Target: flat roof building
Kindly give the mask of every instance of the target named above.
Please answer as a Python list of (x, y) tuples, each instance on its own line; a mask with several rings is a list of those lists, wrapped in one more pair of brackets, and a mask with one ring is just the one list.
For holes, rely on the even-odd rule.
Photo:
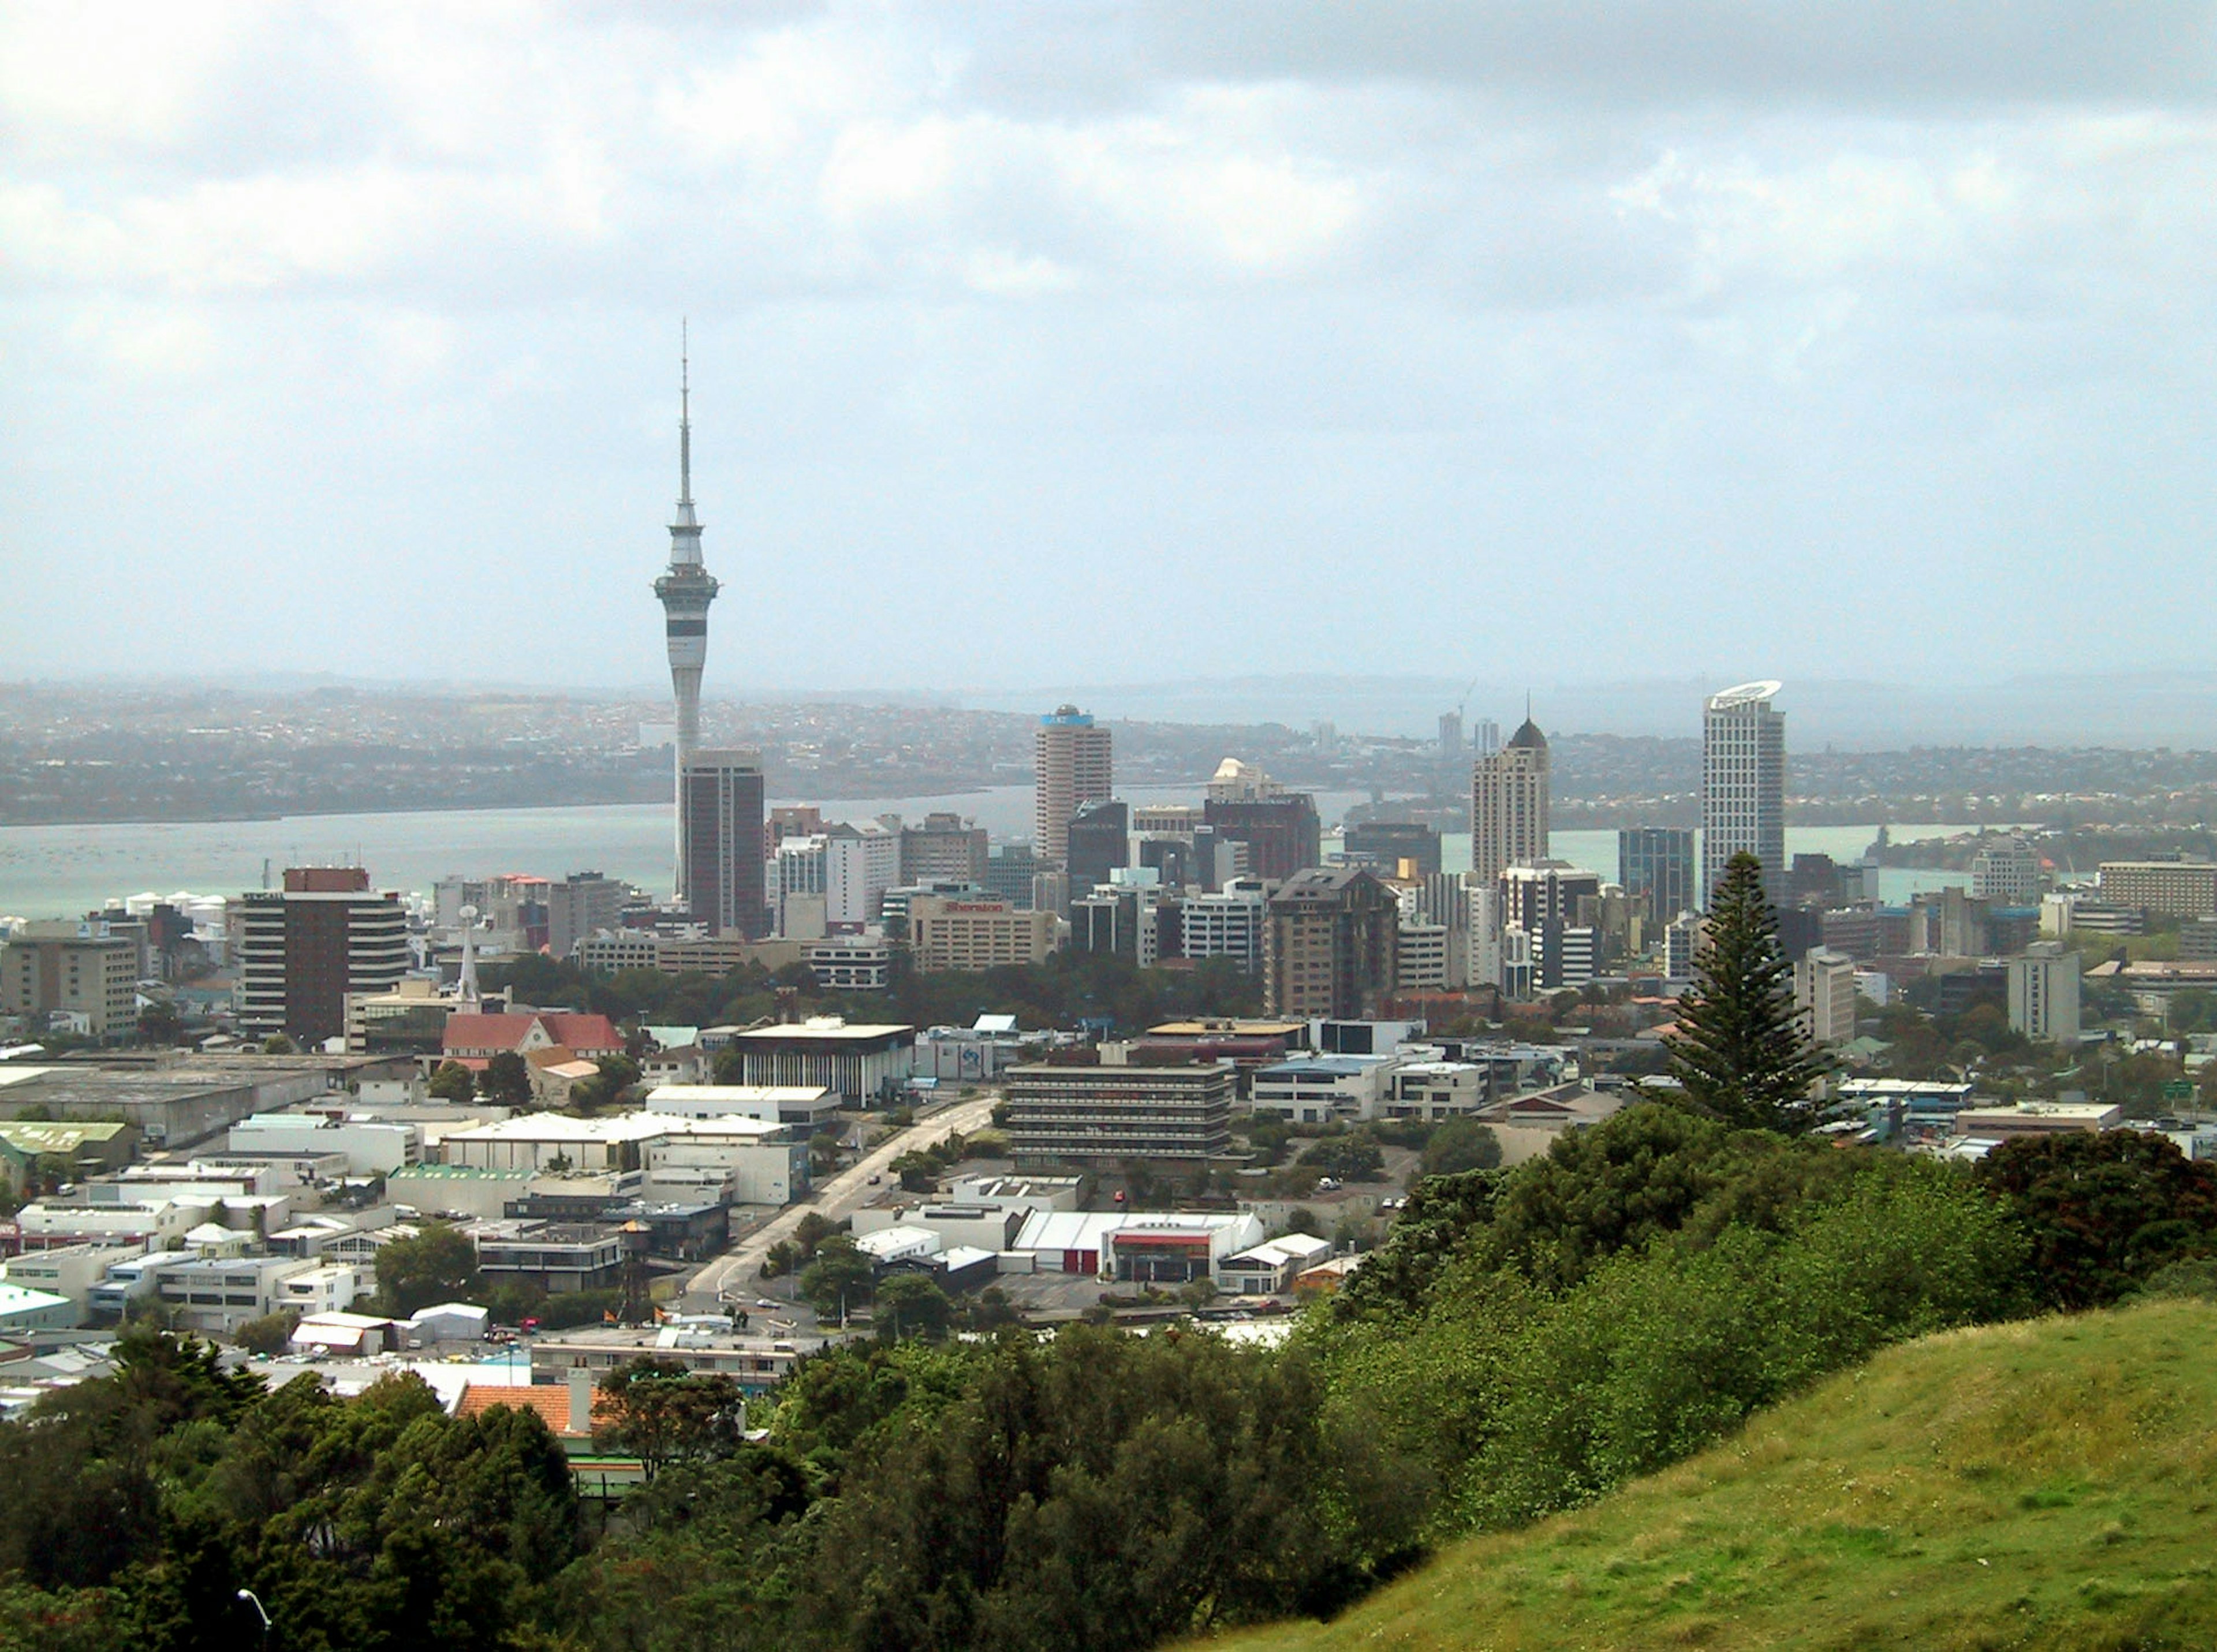
[(862, 1106), (892, 1098), (914, 1073), (917, 1028), (905, 1024), (851, 1024), (829, 1018), (746, 1031), (733, 1035), (728, 1047), (740, 1052), (742, 1085), (751, 1087), (803, 1088), (834, 1092), (843, 1106)]
[(1235, 1073), (1228, 1063), (1152, 1066), (1034, 1063), (1011, 1067), (1007, 1075), (1008, 1134), (1018, 1168), (1042, 1168), (1066, 1162), (1111, 1168), (1128, 1160), (1195, 1168), (1228, 1152)]

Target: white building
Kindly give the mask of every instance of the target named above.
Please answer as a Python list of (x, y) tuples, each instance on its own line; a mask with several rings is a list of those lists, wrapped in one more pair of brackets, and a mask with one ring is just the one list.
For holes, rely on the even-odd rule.
[(648, 1113), (689, 1119), (709, 1120), (738, 1119), (794, 1127), (803, 1136), (833, 1124), (840, 1100), (837, 1092), (818, 1085), (663, 1085), (648, 1093), (644, 1105)]
[(783, 1125), (732, 1116), (723, 1119), (672, 1119), (673, 1131), (645, 1143), (646, 1194), (650, 1199), (681, 1203), (712, 1203), (726, 1197), (736, 1204), (781, 1207), (806, 1192), (809, 1186), (809, 1148)]
[(825, 915), (831, 933), (855, 933), (879, 922), (885, 893), (900, 882), (900, 835), (880, 823), (873, 821), (859, 827), (843, 824), (831, 828), (826, 835)]
[(634, 1168), (639, 1164), (646, 1143), (673, 1131), (674, 1121), (667, 1116), (645, 1112), (601, 1118), (576, 1118), (552, 1113), (525, 1114), (447, 1135), (442, 1148), (448, 1165), (498, 1170), (545, 1171), (553, 1168), (600, 1170)]
[(1388, 1094), (1382, 1110), (1384, 1117), (1431, 1121), (1474, 1114), (1491, 1102), (1495, 1091), (1488, 1065), (1447, 1060), (1418, 1059), (1396, 1066), (1391, 1072)]
[(2024, 955), (2008, 960), (2008, 1009), (2010, 1027), (2035, 1041), (2075, 1046), (2080, 1037), (2081, 955), (2065, 952), (2060, 942), (2034, 943)]
[(1821, 948), (1813, 948), (1795, 963), (1794, 973), (1795, 1002), (1812, 1040), (1820, 1046), (1837, 1046), (1850, 1042), (1855, 1036), (1856, 966), (1851, 958)]
[(1729, 860), (1738, 853), (1751, 853), (1761, 862), (1766, 894), (1774, 905), (1783, 902), (1787, 890), (1784, 841), (1785, 718), (1770, 705), (1782, 686), (1775, 681), (1742, 684), (1710, 697), (1705, 706), (1703, 735), (1701, 908), (1706, 910)]
[(1296, 1057), (1257, 1069), (1252, 1076), (1251, 1102), (1253, 1112), (1276, 1113), (1296, 1124), (1368, 1121), (1382, 1116), (1394, 1072), (1404, 1062), (1395, 1056), (1323, 1055)]
[(1450, 930), (1446, 925), (1404, 920), (1398, 927), (1396, 939), (1396, 989), (1405, 991), (1445, 991), (1450, 984)]
[(282, 1307), (285, 1281), (315, 1270), (318, 1264), (287, 1256), (247, 1255), (209, 1258), (183, 1262), (160, 1272), (156, 1294), (183, 1328), (229, 1335), (248, 1320), (266, 1317)]
[(1262, 965), (1268, 902), (1268, 885), (1260, 878), (1234, 878), (1219, 893), (1199, 895), (1185, 901), (1179, 914), (1183, 953), (1189, 959), (1218, 957), (1232, 958), (1248, 973), (1259, 973)]
[(353, 1120), (332, 1112), (252, 1114), (232, 1126), (227, 1138), (228, 1151), (237, 1154), (261, 1152), (285, 1155), (343, 1153), (349, 1174), (359, 1175), (386, 1174), (421, 1158), (421, 1131), (413, 1125)]
[(1331, 1241), (1306, 1234), (1290, 1233), (1222, 1260), (1217, 1265), (1216, 1283), (1224, 1292), (1233, 1295), (1275, 1295), (1288, 1291), (1295, 1275), (1327, 1260), (1334, 1250)]
[(839, 991), (883, 991), (889, 986), (893, 948), (884, 936), (839, 935), (809, 943), (803, 948), (802, 959), (823, 989)]
[(279, 1289), (278, 1307), (306, 1316), (347, 1311), (357, 1299), (366, 1298), (372, 1287), (367, 1273), (353, 1266), (327, 1263), (285, 1276)]
[(812, 933), (812, 926), (801, 920), (803, 913), (828, 912), (829, 838), (823, 834), (789, 836), (779, 841), (765, 871), (766, 898), (777, 916), (778, 934), (788, 937)]

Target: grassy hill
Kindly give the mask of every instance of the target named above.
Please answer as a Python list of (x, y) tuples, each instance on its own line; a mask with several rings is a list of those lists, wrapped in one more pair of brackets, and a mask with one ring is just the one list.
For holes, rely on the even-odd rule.
[(1210, 1643), (1285, 1651), (1324, 1648), (1482, 1649), (1708, 1647), (2155, 1649), (2217, 1647), (2217, 1305), (2169, 1300), (2106, 1313), (1947, 1334), (1892, 1351), (1753, 1421), (1738, 1438), (1583, 1510), (1515, 1533), (1463, 1543), (1331, 1624), (1289, 1624)]

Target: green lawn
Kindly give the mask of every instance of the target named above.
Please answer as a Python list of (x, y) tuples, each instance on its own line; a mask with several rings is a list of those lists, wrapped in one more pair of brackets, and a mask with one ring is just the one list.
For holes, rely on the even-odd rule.
[(1720, 1447), (1581, 1511), (1515, 1534), (1467, 1541), (1331, 1624), (1293, 1624), (1209, 1643), (1256, 1648), (1537, 1649), (1671, 1647), (2217, 1649), (2217, 1305), (2162, 1301), (2109, 1313), (1947, 1334), (1892, 1351), (1755, 1421)]

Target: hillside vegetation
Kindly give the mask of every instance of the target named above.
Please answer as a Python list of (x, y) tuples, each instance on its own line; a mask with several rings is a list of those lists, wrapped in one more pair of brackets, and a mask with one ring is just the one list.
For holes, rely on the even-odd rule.
[(1330, 1624), (1288, 1625), (1207, 1643), (1281, 1652), (1331, 1648), (1497, 1649), (1671, 1647), (2158, 1649), (2217, 1646), (2217, 1554), (2209, 1539), (2217, 1497), (2217, 1308), (2204, 1301), (2155, 1300), (2117, 1310), (1951, 1331), (1888, 1350), (1750, 1421), (1720, 1446), (1582, 1509), (1513, 1533), (1465, 1540)]

